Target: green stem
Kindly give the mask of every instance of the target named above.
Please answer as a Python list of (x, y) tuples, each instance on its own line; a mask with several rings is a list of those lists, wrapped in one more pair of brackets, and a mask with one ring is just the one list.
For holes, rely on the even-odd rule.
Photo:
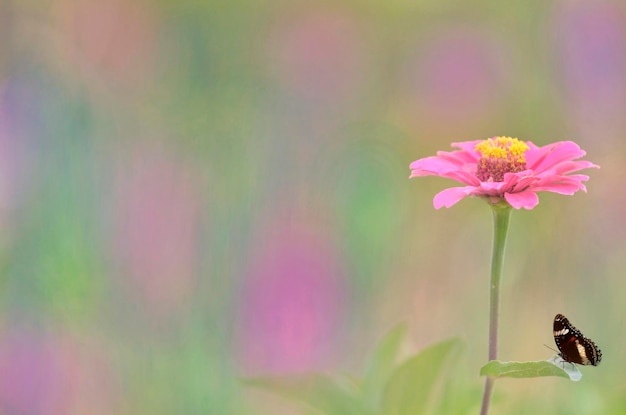
[[(489, 346), (488, 361), (496, 360), (498, 352), (498, 331), (499, 309), (499, 300), (500, 284), (502, 271), (511, 210), (511, 205), (500, 203), (502, 204), (492, 205), (494, 226), (491, 265), (490, 296), (489, 321)], [(480, 415), (487, 415), (495, 380), (495, 378), (487, 377), (483, 397)]]

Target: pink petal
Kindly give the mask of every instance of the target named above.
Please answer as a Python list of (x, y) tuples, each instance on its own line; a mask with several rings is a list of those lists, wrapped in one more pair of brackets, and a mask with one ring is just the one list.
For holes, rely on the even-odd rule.
[(531, 175), (520, 177), (518, 181), (511, 189), (513, 189), (518, 192), (521, 192), (525, 190), (530, 187), (534, 188), (535, 184), (536, 183), (540, 181), (540, 178), (531, 174)]
[(554, 169), (556, 174), (564, 175), (573, 172), (584, 169), (591, 168), (598, 168), (600, 167), (588, 161), (566, 161), (558, 164)]
[(452, 159), (456, 161), (460, 164), (465, 164), (472, 163), (476, 164), (478, 159), (478, 155), (472, 152), (462, 151), (444, 152), (446, 151), (438, 151), (437, 154), (439, 157)]
[(587, 153), (581, 149), (576, 143), (569, 141), (563, 141), (550, 144), (535, 150), (530, 150), (526, 152), (526, 158), (528, 167), (537, 173), (538, 173), (551, 168), (564, 161), (574, 160), (584, 156)]
[(586, 187), (582, 183), (578, 182), (565, 183), (561, 182), (554, 182), (556, 183), (546, 184), (547, 185), (533, 187), (533, 191), (547, 191), (567, 195), (574, 195), (577, 191), (582, 190), (586, 192)]
[(450, 145), (453, 147), (458, 148), (462, 150), (463, 152), (471, 154), (475, 157), (475, 161), (476, 159), (477, 161), (480, 156), (480, 154), (475, 150), (475, 146), (485, 140), (474, 140), (470, 141), (460, 142), (455, 142)]
[(534, 151), (539, 149), (539, 147), (532, 142), (530, 141), (525, 141), (525, 143), (529, 146), (529, 150)]
[(411, 177), (425, 176), (430, 175), (440, 175), (440, 174), (461, 169), (461, 164), (457, 160), (436, 156), (433, 156), (419, 159), (411, 163), (409, 167), (412, 170)]
[(503, 192), (506, 191), (512, 191), (516, 188), (523, 189), (528, 186), (528, 183), (534, 180), (533, 173), (531, 170), (525, 170), (525, 171), (514, 173), (505, 173), (502, 188)]
[(517, 209), (524, 208), (528, 210), (532, 209), (537, 205), (539, 201), (538, 197), (536, 193), (532, 191), (525, 191), (517, 193), (505, 193), (504, 196), (505, 200), (514, 208)]
[(537, 191), (553, 191), (549, 188), (552, 186), (559, 185), (557, 186), (567, 185), (580, 190), (584, 188), (583, 181), (587, 181), (589, 177), (585, 175), (570, 175), (568, 176), (556, 175), (541, 178), (541, 180), (532, 187)]
[(465, 162), (460, 154), (464, 152), (458, 151), (453, 153), (439, 152), (439, 155), (416, 160), (410, 164), (411, 173), (409, 178), (435, 175), (452, 179), (468, 185), (477, 185), (481, 182), (475, 177), (476, 166), (475, 161), (468, 159), (469, 162)]
[(575, 180), (579, 182), (587, 181), (589, 180), (589, 176), (587, 175), (578, 174), (574, 175), (571, 175), (565, 176), (569, 179)]
[(433, 204), (435, 209), (439, 209), (443, 207), (449, 208), (454, 205), (465, 197), (471, 195), (475, 188), (471, 186), (467, 186), (465, 187), (456, 187), (445, 189), (437, 194), (433, 200)]
[(475, 169), (473, 169), (471, 173), (466, 171), (457, 171), (442, 175), (444, 177), (452, 179), (467, 185), (474, 186), (479, 186), (481, 182), (475, 175)]
[(479, 186), (480, 192), (481, 194), (490, 196), (499, 195), (503, 194), (506, 183), (504, 182), (481, 182)]

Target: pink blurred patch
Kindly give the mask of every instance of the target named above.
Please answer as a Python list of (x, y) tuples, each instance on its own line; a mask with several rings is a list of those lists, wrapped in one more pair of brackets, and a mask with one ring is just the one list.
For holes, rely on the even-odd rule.
[(311, 100), (327, 102), (341, 101), (354, 95), (363, 80), (364, 67), (363, 36), (352, 16), (335, 12), (326, 11), (295, 16), (290, 15), (288, 20), (271, 34), (268, 45), (270, 61), (268, 63), (275, 73), (277, 81), (290, 91)]
[(62, 379), (64, 379), (64, 388), (71, 392), (71, 411), (58, 411), (58, 415), (77, 414), (104, 415), (118, 412), (121, 405), (121, 392), (119, 388), (119, 381), (112, 369), (111, 362), (105, 343), (96, 339), (83, 336), (73, 336), (69, 334), (65, 334), (56, 341), (58, 358), (62, 371)]
[(154, 65), (153, 54), (156, 48), (156, 23), (151, 9), (148, 5), (133, 1), (115, 0), (100, 1), (96, 0), (77, 0), (73, 1), (61, 1), (57, 7), (59, 20), (59, 28), (64, 32), (62, 48), (70, 51), (70, 58), (78, 60), (79, 67), (85, 67), (82, 61), (88, 64), (88, 71), (94, 71), (109, 78), (117, 80), (129, 85), (143, 81)]
[(508, 90), (505, 69), (502, 64), (504, 51), (494, 41), (492, 35), (468, 28), (429, 34), (429, 41), (420, 45), (413, 62), (409, 64), (408, 92), (413, 94), (414, 105), (429, 116), (443, 119), (466, 120), (480, 116), (499, 107), (498, 103), (505, 99)]
[(2, 413), (15, 414), (41, 414), (62, 415), (87, 413), (96, 415), (110, 413), (114, 408), (114, 402), (116, 395), (113, 391), (113, 383), (105, 354), (94, 344), (87, 344), (82, 341), (75, 343), (70, 337), (54, 338), (49, 335), (31, 329), (15, 328), (2, 333), (0, 343), (0, 409)]
[(160, 316), (176, 312), (187, 304), (195, 286), (197, 260), (196, 235), (198, 227), (199, 193), (196, 188), (197, 176), (181, 161), (163, 151), (141, 147), (120, 158), (125, 161), (118, 171), (116, 187), (115, 226), (115, 256), (120, 260), (124, 274), (128, 276), (127, 284), (134, 297), (148, 314)]
[(5, 215), (19, 207), (20, 201), (29, 186), (29, 180), (32, 172), (27, 172), (29, 157), (35, 157), (29, 153), (27, 126), (21, 125), (20, 122), (25, 122), (31, 114), (25, 113), (24, 107), (30, 108), (34, 103), (22, 101), (29, 101), (29, 97), (19, 96), (26, 91), (16, 91), (20, 86), (14, 86), (14, 90), (10, 91), (11, 87), (10, 83), (0, 84), (0, 229), (5, 229)]
[(555, 47), (562, 59), (562, 68), (568, 101), (573, 113), (572, 119), (582, 136), (588, 137), (590, 142), (595, 137), (602, 137), (602, 142), (607, 142), (609, 146), (616, 140), (620, 140), (625, 126), (622, 110), (626, 104), (626, 81), (624, 77), (626, 70), (626, 18), (623, 9), (609, 2), (587, 1), (567, 2), (561, 2), (554, 14), (554, 26), (557, 39)]
[(32, 332), (18, 332), (3, 333), (0, 345), (0, 407), (3, 413), (37, 414), (44, 413), (59, 413), (50, 409), (67, 405), (68, 397), (63, 382), (63, 373), (55, 350), (42, 335)]
[(248, 276), (244, 286), (241, 328), (239, 337), (241, 358), (244, 370), (249, 373), (299, 371), (315, 368), (324, 364), (333, 345), (333, 336), (340, 326), (342, 297), (342, 282), (343, 276), (331, 243), (328, 239), (316, 231), (279, 221), (258, 238)]

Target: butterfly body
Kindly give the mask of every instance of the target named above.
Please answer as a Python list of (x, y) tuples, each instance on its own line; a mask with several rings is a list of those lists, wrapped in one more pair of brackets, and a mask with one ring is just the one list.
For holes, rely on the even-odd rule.
[(602, 354), (600, 350), (593, 341), (586, 337), (577, 329), (573, 326), (565, 316), (561, 314), (557, 314), (554, 320), (553, 331), (555, 342), (559, 350), (559, 355), (567, 362), (585, 365), (590, 365), (597, 366), (600, 362), (602, 358)]

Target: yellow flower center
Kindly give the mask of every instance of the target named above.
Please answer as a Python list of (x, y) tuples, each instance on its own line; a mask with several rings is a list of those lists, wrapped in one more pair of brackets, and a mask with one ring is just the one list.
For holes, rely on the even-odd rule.
[(498, 136), (487, 139), (477, 144), (474, 149), (482, 154), (478, 162), (476, 174), (480, 181), (496, 182), (500, 182), (504, 180), (504, 173), (519, 172), (526, 169), (525, 152), (530, 148), (527, 144), (515, 138)]

